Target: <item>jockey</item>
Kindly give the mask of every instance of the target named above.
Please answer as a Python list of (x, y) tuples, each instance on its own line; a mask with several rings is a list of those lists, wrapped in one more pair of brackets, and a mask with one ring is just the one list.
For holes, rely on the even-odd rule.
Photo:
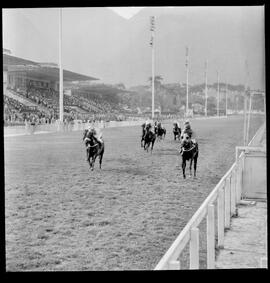
[(195, 134), (193, 130), (191, 128), (190, 123), (187, 119), (184, 124), (184, 126), (183, 133), (187, 133), (190, 137), (195, 143)]
[[(181, 135), (185, 133), (187, 133), (189, 136), (193, 145), (194, 144), (196, 143), (195, 137), (195, 133), (191, 128), (190, 123), (187, 119), (184, 124), (184, 128), (182, 133)], [(180, 153), (182, 153), (182, 145), (181, 143), (180, 149)]]
[(173, 124), (176, 125), (179, 129), (180, 127), (179, 122), (178, 122), (175, 120)]
[[(150, 132), (154, 133), (152, 127), (151, 123), (148, 119), (145, 123), (145, 129), (148, 128)], [(144, 138), (146, 135), (147, 131), (145, 131), (145, 133)]]
[(89, 126), (85, 133), (84, 138), (84, 140), (87, 146), (87, 142), (92, 135), (94, 139), (100, 146), (103, 144), (102, 136), (102, 133), (100, 129), (98, 128), (93, 127), (95, 126)]
[(148, 126), (150, 130), (152, 127), (151, 123), (148, 119), (145, 123), (145, 125), (147, 128)]

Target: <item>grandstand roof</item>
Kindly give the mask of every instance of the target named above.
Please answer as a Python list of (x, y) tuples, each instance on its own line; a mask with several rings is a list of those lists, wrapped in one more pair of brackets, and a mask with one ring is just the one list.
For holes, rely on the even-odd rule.
[(33, 61), (29, 60), (28, 60), (13, 56), (7, 54), (3, 54), (3, 64), (4, 70), (7, 70), (8, 68), (8, 66), (15, 65), (37, 65), (39, 64)]
[[(13, 72), (19, 71), (20, 72), (25, 72), (27, 76), (30, 76), (34, 78), (48, 80), (59, 80), (59, 67), (53, 67), (51, 62), (46, 64), (44, 63), (39, 63), (29, 60), (24, 59), (6, 54), (3, 54), (3, 69)], [(96, 78), (80, 74), (66, 70), (63, 70), (63, 77), (64, 81), (80, 81), (99, 80)]]
[[(45, 67), (37, 65), (20, 65), (12, 66), (12, 65), (8, 67), (8, 71), (11, 72), (23, 72), (27, 75), (26, 76), (38, 79), (48, 80), (55, 81), (59, 80), (59, 68), (55, 67)], [(96, 78), (80, 74), (66, 70), (63, 70), (63, 80), (66, 81), (78, 81), (99, 80)]]

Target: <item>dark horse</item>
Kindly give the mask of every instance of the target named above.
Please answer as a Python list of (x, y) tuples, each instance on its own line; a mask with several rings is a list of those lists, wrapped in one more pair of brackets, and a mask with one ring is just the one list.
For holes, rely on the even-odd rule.
[(176, 122), (175, 124), (174, 122), (173, 127), (174, 140), (176, 140), (177, 137), (179, 141), (180, 139), (181, 133), (181, 129)]
[(161, 141), (163, 137), (164, 140), (166, 135), (166, 131), (165, 127), (162, 126), (160, 122), (159, 124), (158, 122), (157, 127), (155, 127), (155, 133), (157, 137), (157, 141)]
[(104, 141), (102, 144), (98, 143), (94, 136), (90, 134), (88, 134), (86, 138), (85, 138), (87, 154), (87, 160), (89, 163), (90, 168), (93, 172), (94, 168), (94, 164), (97, 157), (99, 156), (99, 160), (100, 168), (101, 170), (102, 160), (103, 156), (105, 147), (104, 145)]
[(150, 126), (146, 126), (145, 129), (146, 132), (144, 138), (144, 150), (147, 150), (147, 153), (150, 146), (151, 143), (151, 154), (153, 149), (153, 148), (156, 138), (156, 134), (154, 133), (150, 130)]
[(183, 177), (186, 178), (185, 170), (186, 166), (186, 161), (190, 160), (190, 176), (192, 176), (192, 163), (194, 160), (194, 179), (196, 176), (196, 172), (198, 155), (199, 151), (197, 142), (194, 143), (191, 139), (189, 135), (187, 133), (183, 133), (181, 136), (181, 150), (180, 154), (182, 155), (182, 163)]

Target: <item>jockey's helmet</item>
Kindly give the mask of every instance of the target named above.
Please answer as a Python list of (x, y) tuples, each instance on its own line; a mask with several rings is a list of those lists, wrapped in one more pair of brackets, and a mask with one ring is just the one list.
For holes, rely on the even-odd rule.
[(190, 128), (190, 123), (187, 119), (184, 124), (184, 127), (189, 128)]

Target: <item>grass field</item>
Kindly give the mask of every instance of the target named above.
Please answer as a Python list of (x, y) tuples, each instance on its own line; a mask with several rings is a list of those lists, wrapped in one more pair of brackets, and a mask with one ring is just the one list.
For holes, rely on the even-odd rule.
[[(65, 133), (55, 133), (27, 136), (8, 137), (4, 139), (5, 179), (6, 271), (77, 270), (140, 270), (153, 269), (186, 224), (234, 161), (235, 146), (242, 144), (243, 134), (243, 117), (231, 117), (219, 119), (195, 120), (191, 123), (198, 136), (199, 152), (197, 175), (196, 179), (191, 178), (183, 179), (181, 169), (181, 160), (177, 151), (179, 144), (173, 140), (172, 124), (166, 124), (167, 135), (164, 141), (155, 144), (153, 154), (147, 153), (140, 147), (141, 127), (104, 128), (105, 151), (102, 170), (98, 169), (97, 163), (94, 171), (90, 172), (86, 157), (81, 131)], [(250, 139), (262, 123), (263, 117), (257, 116), (251, 119)]]

